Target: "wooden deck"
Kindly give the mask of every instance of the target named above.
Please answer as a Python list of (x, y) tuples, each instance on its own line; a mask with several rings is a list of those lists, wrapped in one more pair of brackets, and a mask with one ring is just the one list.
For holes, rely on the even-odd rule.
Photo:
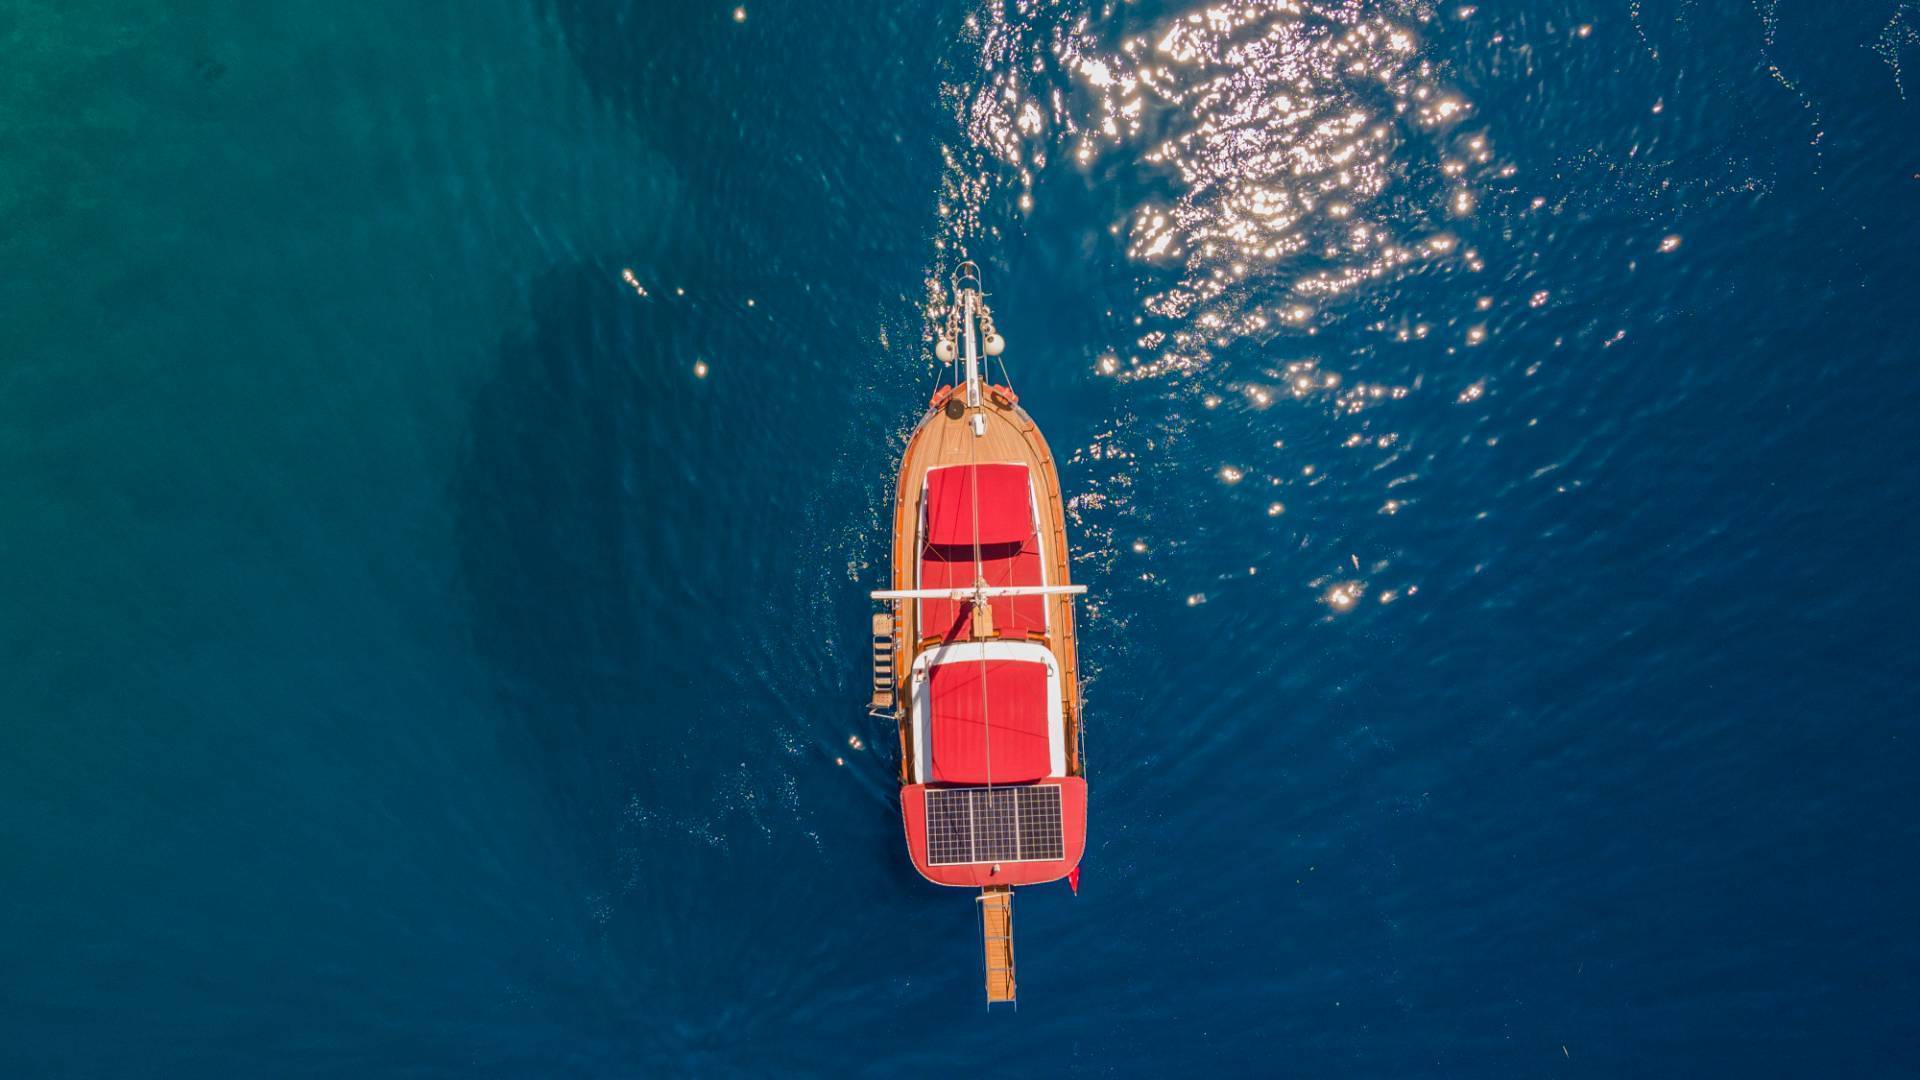
[[(895, 502), (893, 561), (893, 589), (914, 589), (919, 565), (918, 526), (926, 471), (937, 466), (1020, 462), (1028, 467), (1035, 486), (1045, 580), (1048, 585), (1071, 584), (1064, 511), (1055, 461), (1043, 436), (1012, 393), (1002, 386), (983, 390), (979, 412), (986, 417), (985, 434), (975, 436), (969, 410), (956, 417), (936, 403), (916, 429), (904, 453)], [(1046, 643), (1060, 664), (1062, 707), (1068, 776), (1081, 776), (1079, 687), (1073, 607), (1069, 596), (1048, 596)], [(924, 637), (917, 623), (919, 605), (912, 601), (895, 601), (893, 628), (897, 662), (892, 665), (901, 744), (901, 781), (912, 782), (912, 693), (902, 682), (910, 677), (915, 658), (939, 639)], [(964, 388), (956, 388), (956, 396), (964, 400)]]

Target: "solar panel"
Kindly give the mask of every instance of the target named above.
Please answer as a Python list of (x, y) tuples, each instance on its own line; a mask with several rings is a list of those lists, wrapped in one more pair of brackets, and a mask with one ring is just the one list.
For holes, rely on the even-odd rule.
[(993, 788), (943, 788), (926, 790), (928, 864), (933, 865), (1060, 860), (1064, 857), (1060, 788), (1057, 784)]

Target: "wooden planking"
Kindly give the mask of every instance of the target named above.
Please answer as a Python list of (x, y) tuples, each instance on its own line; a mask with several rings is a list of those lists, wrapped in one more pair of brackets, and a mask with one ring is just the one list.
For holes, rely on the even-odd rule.
[(1015, 1001), (1016, 990), (1012, 936), (1012, 890), (1004, 886), (989, 886), (983, 890), (978, 900), (981, 914), (987, 999), (990, 1004)]
[[(893, 559), (893, 588), (913, 589), (918, 562), (918, 523), (925, 472), (937, 466), (1016, 461), (1027, 465), (1034, 476), (1048, 584), (1071, 584), (1070, 560), (1064, 524), (1064, 509), (1055, 461), (1036, 424), (1002, 388), (987, 388), (980, 411), (987, 419), (986, 432), (977, 438), (972, 432), (971, 411), (955, 420), (937, 408), (929, 411), (913, 434), (904, 454), (896, 496)], [(1079, 726), (1080, 704), (1075, 630), (1071, 597), (1051, 596), (1047, 643), (1062, 667), (1061, 692), (1069, 775), (1081, 775)], [(899, 600), (896, 605), (895, 629), (902, 660), (895, 668), (903, 783), (910, 782), (914, 750), (912, 744), (912, 699), (906, 682), (921, 648), (917, 603)]]

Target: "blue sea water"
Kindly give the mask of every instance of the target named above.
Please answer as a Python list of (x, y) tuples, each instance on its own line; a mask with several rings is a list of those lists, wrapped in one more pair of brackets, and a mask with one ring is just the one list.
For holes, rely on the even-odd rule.
[[(389, 4), (6, 0), (0, 22), (0, 1074), (17, 1077), (895, 1075), (917, 1068), (1030, 1075), (1887, 1076), (1920, 1074), (1914, 621), (1920, 432), (1920, 7), (1911, 0), (1475, 0), (732, 4), (533, 0)], [(1061, 457), (1082, 608), (1092, 825), (1082, 884), (1020, 893), (1020, 1010), (985, 1013), (972, 899), (919, 881), (901, 848), (892, 725), (863, 716), (867, 590), (884, 579), (891, 470), (931, 383), (927, 307), (960, 257), (983, 264), (1013, 381)]]

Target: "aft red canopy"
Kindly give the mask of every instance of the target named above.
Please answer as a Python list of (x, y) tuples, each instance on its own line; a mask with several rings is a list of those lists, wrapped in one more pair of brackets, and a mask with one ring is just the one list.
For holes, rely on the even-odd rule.
[(977, 494), (978, 531), (977, 542), (982, 545), (1022, 543), (1034, 532), (1027, 468), (1019, 464), (988, 464), (944, 467), (927, 472), (927, 544), (971, 546), (976, 543), (974, 520)]
[(1008, 660), (964, 660), (933, 665), (929, 674), (931, 714), (931, 781), (942, 783), (1016, 783), (1041, 779), (1049, 774), (1051, 761), (1048, 727), (1048, 683), (1045, 663)]

